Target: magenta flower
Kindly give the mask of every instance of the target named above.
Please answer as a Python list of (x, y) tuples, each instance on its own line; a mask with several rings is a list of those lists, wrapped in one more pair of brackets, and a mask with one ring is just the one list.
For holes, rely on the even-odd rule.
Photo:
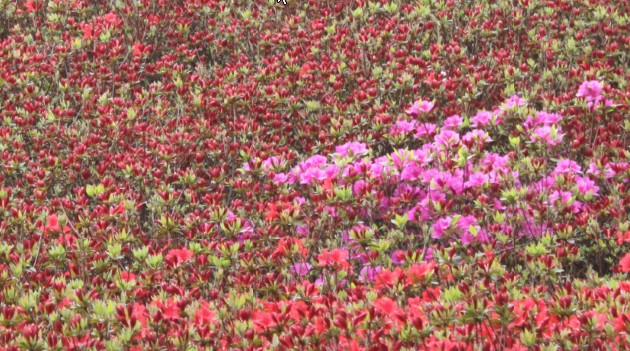
[(288, 178), (288, 176), (284, 173), (278, 173), (274, 175), (274, 180), (273, 178), (274, 183), (279, 184), (281, 184), (287, 182)]
[(458, 115), (454, 115), (452, 116), (447, 118), (444, 122), (442, 129), (454, 130), (459, 128), (459, 127), (463, 122), (463, 118)]
[(432, 238), (437, 239), (438, 239), (444, 236), (445, 232), (449, 227), (451, 223), (452, 219), (449, 215), (448, 217), (445, 217), (441, 218), (434, 223), (433, 227), (433, 231)]
[(535, 129), (529, 139), (533, 142), (540, 141), (550, 146), (554, 146), (558, 144), (562, 141), (564, 134), (560, 132), (560, 127), (557, 128), (548, 126), (544, 126)]
[(596, 177), (601, 177), (603, 176), (604, 178), (609, 179), (615, 176), (615, 172), (608, 163), (602, 168), (597, 166), (594, 162), (589, 165), (589, 168), (586, 173), (592, 175)]
[(599, 195), (598, 194), (599, 188), (595, 183), (595, 182), (590, 179), (586, 177), (582, 177), (578, 176), (577, 178), (576, 176), (576, 183), (578, 187), (578, 190), (581, 194), (585, 194), (590, 192), (595, 196)]
[(549, 199), (551, 204), (553, 204), (558, 200), (560, 199), (563, 204), (567, 204), (571, 199), (573, 195), (569, 192), (565, 191), (554, 191), (553, 193), (549, 195)]
[(482, 130), (476, 129), (471, 131), (470, 131), (463, 136), (462, 139), (465, 142), (470, 142), (474, 140), (478, 140), (482, 142), (488, 142), (492, 141), (492, 140), (486, 132)]
[(562, 159), (564, 160), (559, 160), (556, 166), (556, 167), (552, 173), (553, 175), (570, 173), (568, 174), (582, 174), (580, 166), (575, 162), (575, 161), (567, 159)]
[(486, 153), (483, 159), (482, 160), (482, 164), (487, 167), (490, 167), (495, 170), (502, 169), (506, 168), (508, 166), (509, 158), (507, 155), (503, 156), (496, 153)]
[(393, 264), (398, 265), (402, 264), (404, 263), (406, 258), (406, 254), (404, 251), (400, 250), (396, 250), (390, 255)]
[(368, 151), (365, 143), (353, 142), (349, 142), (342, 145), (337, 146), (335, 150), (337, 155), (342, 157), (365, 154)]
[(510, 97), (504, 102), (505, 106), (504, 110), (505, 109), (511, 109), (518, 106), (526, 106), (527, 102), (516, 94), (515, 94)]
[(292, 272), (300, 277), (302, 277), (308, 274), (312, 267), (309, 263), (303, 262), (299, 263), (297, 263), (292, 266), (291, 269)]
[(403, 181), (414, 181), (418, 179), (421, 175), (422, 173), (422, 169), (416, 165), (414, 164), (407, 164), (403, 169), (400, 175), (400, 180)]
[(307, 226), (305, 225), (300, 225), (296, 226), (296, 233), (300, 234), (302, 236), (306, 236), (309, 234), (309, 230)]
[(586, 81), (581, 84), (575, 97), (584, 97), (588, 101), (595, 101), (600, 99), (603, 90), (602, 83), (596, 80), (591, 81)]
[(419, 138), (425, 136), (431, 136), (435, 135), (437, 127), (435, 124), (429, 123), (424, 123), (417, 127), (416, 130), (414, 137)]
[(310, 157), (306, 160), (304, 162), (300, 163), (301, 168), (305, 169), (308, 168), (324, 165), (327, 163), (327, 158), (324, 156), (319, 155), (315, 155), (311, 157)]
[(365, 192), (366, 192), (367, 188), (367, 183), (363, 180), (357, 180), (353, 185), (353, 195), (355, 196), (359, 196)]
[(400, 120), (395, 123), (397, 124), (392, 125), (390, 132), (391, 135), (398, 135), (406, 133), (412, 131), (416, 128), (417, 128), (417, 121), (412, 121)]
[(424, 257), (424, 261), (430, 262), (433, 261), (434, 258), (433, 253), (433, 248), (430, 248), (430, 247), (426, 249)]
[(459, 142), (460, 138), (459, 134), (453, 131), (447, 130), (441, 130), (440, 133), (435, 136), (434, 140), (436, 145), (443, 145), (452, 147), (456, 146)]
[(488, 111), (479, 111), (471, 120), (471, 125), (474, 127), (485, 126), (489, 124), (491, 120), (492, 116), (492, 112)]
[(279, 169), (283, 164), (283, 160), (278, 157), (274, 156), (272, 156), (262, 162), (262, 165), (265, 171), (268, 172), (273, 169)]
[(549, 113), (542, 111), (537, 113), (535, 118), (528, 116), (526, 120), (526, 124), (530, 127), (533, 127), (542, 125), (546, 125), (546, 126), (555, 124), (559, 122), (562, 118), (561, 114), (553, 113)]
[(383, 269), (379, 266), (376, 267), (364, 266), (359, 273), (359, 281), (364, 282), (370, 282), (374, 281), (379, 272)]
[(422, 100), (424, 101), (417, 100), (407, 111), (406, 109), (406, 113), (414, 117), (417, 117), (421, 111), (426, 113), (430, 112), (433, 108), (434, 107), (434, 103), (433, 102)]
[(475, 187), (479, 187), (486, 183), (489, 179), (489, 175), (479, 172), (475, 172), (470, 175), (468, 180), (464, 185), (465, 188)]

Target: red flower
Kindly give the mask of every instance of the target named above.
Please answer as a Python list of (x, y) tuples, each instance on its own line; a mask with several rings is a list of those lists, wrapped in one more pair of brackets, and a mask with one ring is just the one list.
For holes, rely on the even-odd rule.
[(120, 214), (124, 214), (125, 212), (126, 211), (122, 201), (118, 204), (118, 205), (110, 209), (110, 215)]
[(622, 332), (628, 330), (630, 330), (630, 313), (625, 313), (627, 314), (619, 314), (618, 317), (614, 318), (613, 321), (615, 327), (615, 331), (618, 332)]
[(201, 305), (199, 309), (196, 313), (194, 319), (195, 324), (199, 326), (212, 322), (215, 320), (215, 313), (210, 307), (208, 303), (204, 301)]
[(617, 242), (619, 245), (623, 245), (624, 242), (630, 242), (630, 230), (626, 230), (623, 234), (621, 231), (617, 231), (616, 236), (617, 234)]
[(191, 259), (193, 255), (192, 251), (185, 248), (180, 249), (176, 249), (170, 250), (166, 256), (165, 261), (170, 265), (174, 267), (178, 267)]
[(374, 305), (377, 311), (378, 311), (385, 315), (391, 315), (397, 312), (399, 308), (396, 302), (390, 298), (386, 297), (382, 297), (375, 300)]
[(440, 294), (441, 287), (439, 285), (434, 288), (427, 287), (427, 289), (423, 292), (422, 293), (422, 300), (425, 302), (430, 302), (437, 301), (440, 297), (441, 292)]
[(411, 284), (415, 284), (422, 281), (427, 274), (434, 268), (432, 263), (423, 262), (412, 266), (407, 270), (407, 283), (411, 285)]
[(133, 54), (131, 54), (135, 57), (140, 56), (143, 54), (143, 49), (144, 47), (142, 43), (138, 42), (136, 42), (133, 46)]
[(130, 272), (126, 271), (122, 271), (121, 274), (121, 279), (127, 282), (136, 280), (136, 275)]
[(103, 18), (109, 25), (115, 26), (118, 20), (117, 14), (109, 12), (111, 13), (109, 13), (104, 15)]
[(56, 232), (61, 230), (60, 226), (59, 225), (58, 218), (56, 214), (53, 214), (48, 217), (46, 225), (41, 227), (40, 229), (45, 233), (43, 234), (48, 234), (52, 232)]
[(620, 261), (621, 272), (630, 272), (630, 253), (627, 253)]
[(30, 0), (26, 2), (26, 5), (27, 13), (29, 13), (33, 12), (37, 10), (37, 7), (34, 1), (32, 0)]
[(335, 249), (335, 250), (329, 252), (328, 249), (324, 249), (322, 253), (318, 255), (318, 261), (320, 267), (332, 265), (338, 265), (346, 268), (350, 264), (346, 260), (348, 256), (348, 251), (346, 250)]
[(375, 288), (379, 289), (386, 288), (392, 288), (397, 281), (400, 270), (399, 266), (393, 272), (386, 269), (382, 269), (378, 274), (375, 279)]
[(257, 333), (263, 332), (265, 330), (273, 327), (277, 324), (272, 320), (272, 314), (268, 312), (257, 311), (254, 313), (253, 320), (254, 326)]
[(80, 26), (83, 31), (83, 39), (88, 40), (95, 38), (98, 34), (93, 32), (93, 26), (91, 25), (89, 25), (85, 24), (87, 25), (82, 25)]
[(269, 211), (267, 212), (265, 216), (265, 220), (269, 221), (270, 223), (273, 219), (281, 217), (280, 216), (280, 215), (277, 211), (277, 205), (274, 203), (273, 203), (269, 205)]

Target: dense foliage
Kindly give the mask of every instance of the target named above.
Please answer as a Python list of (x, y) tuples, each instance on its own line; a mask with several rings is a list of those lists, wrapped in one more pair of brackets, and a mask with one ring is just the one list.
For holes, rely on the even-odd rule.
[(630, 2), (605, 0), (367, 1), (232, 1), (214, 0), (0, 1), (0, 350), (19, 350), (621, 350), (630, 348), (629, 159)]

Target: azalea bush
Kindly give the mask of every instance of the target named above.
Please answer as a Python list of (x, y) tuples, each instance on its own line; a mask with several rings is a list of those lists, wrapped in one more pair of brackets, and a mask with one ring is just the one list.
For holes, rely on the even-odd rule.
[(298, 1), (236, 2), (222, 1), (0, 1), (0, 349), (5, 350), (159, 350), (622, 350), (630, 348), (630, 272), (628, 66), (630, 8), (625, 2), (594, 1)]

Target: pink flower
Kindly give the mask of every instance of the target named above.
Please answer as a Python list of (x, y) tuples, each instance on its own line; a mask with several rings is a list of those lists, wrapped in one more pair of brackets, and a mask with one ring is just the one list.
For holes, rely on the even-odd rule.
[(471, 131), (470, 131), (463, 136), (462, 139), (465, 142), (472, 142), (473, 140), (477, 140), (481, 142), (481, 143), (485, 142), (489, 142), (492, 141), (492, 140), (486, 132), (482, 130), (476, 129)]
[(434, 103), (432, 102), (427, 101), (423, 100), (424, 101), (417, 100), (407, 111), (406, 109), (406, 113), (414, 117), (416, 117), (419, 115), (420, 111), (427, 113), (431, 111), (434, 107)]
[(295, 274), (296, 274), (300, 277), (302, 277), (308, 274), (308, 273), (312, 267), (309, 263), (303, 262), (299, 263), (295, 263), (291, 268), (291, 271)]
[(611, 166), (607, 164), (603, 168), (603, 170), (599, 170), (603, 167), (599, 167), (594, 163), (589, 164), (589, 168), (586, 173), (594, 175), (596, 177), (604, 177), (607, 179), (609, 179), (615, 176), (615, 173)]
[(403, 169), (400, 175), (400, 180), (403, 181), (413, 181), (417, 180), (420, 176), (422, 172), (422, 169), (414, 164), (407, 164)]
[(376, 267), (364, 266), (359, 273), (359, 281), (364, 282), (370, 282), (374, 281), (378, 273), (383, 269), (379, 266)]
[(342, 157), (365, 154), (368, 151), (365, 143), (353, 142), (349, 142), (345, 144), (336, 147), (336, 154)]
[(302, 236), (304, 236), (308, 235), (309, 231), (308, 227), (305, 225), (298, 225), (296, 228), (296, 232)]
[(438, 220), (436, 222), (433, 226), (433, 231), (432, 238), (437, 239), (442, 238), (445, 233), (445, 232), (449, 227), (452, 220), (453, 219), (449, 216), (450, 217), (445, 217), (441, 218)]
[(471, 125), (474, 127), (485, 126), (490, 123), (492, 116), (492, 112), (488, 111), (479, 111), (471, 120)]
[(453, 131), (447, 130), (441, 130), (440, 133), (435, 136), (434, 140), (437, 145), (441, 145), (453, 147), (457, 145), (459, 143), (460, 139), (459, 134)]
[(398, 135), (406, 133), (412, 131), (416, 128), (417, 128), (417, 121), (412, 121), (400, 120), (395, 123), (397, 124), (392, 125), (390, 132), (391, 135)]
[(434, 124), (428, 123), (424, 123), (417, 127), (416, 130), (414, 137), (419, 138), (425, 136), (434, 136), (436, 132), (437, 126)]
[(553, 204), (558, 200), (560, 199), (563, 204), (567, 204), (571, 199), (573, 195), (569, 192), (565, 191), (554, 191), (549, 197), (550, 203)]
[(283, 163), (283, 162), (279, 157), (273, 156), (262, 162), (263, 169), (267, 172), (268, 172), (273, 169), (277, 169), (281, 167)]
[(584, 97), (587, 101), (591, 101), (598, 100), (601, 96), (603, 90), (602, 83), (596, 80), (591, 81), (586, 81), (581, 84), (577, 93), (575, 97)]
[(548, 113), (544, 111), (539, 111), (534, 119), (529, 115), (526, 120), (526, 124), (531, 127), (542, 125), (552, 125), (558, 123), (562, 118), (561, 114), (553, 113)]
[(274, 175), (274, 180), (273, 178), (274, 183), (279, 184), (287, 182), (288, 178), (288, 176), (284, 173), (279, 173)]
[(598, 195), (599, 187), (595, 185), (595, 182), (590, 179), (586, 177), (578, 177), (580, 176), (576, 177), (576, 183), (578, 187), (578, 191), (582, 194), (585, 194), (592, 191), (592, 195), (596, 196)]
[(535, 129), (529, 139), (533, 142), (540, 141), (550, 146), (554, 146), (558, 144), (562, 141), (564, 134), (560, 132), (560, 127), (557, 128), (548, 126), (544, 126)]
[(434, 261), (433, 260), (433, 249), (429, 247), (430, 248), (427, 248), (424, 254), (424, 260), (428, 262)]
[(565, 173), (574, 174), (572, 173), (580, 174), (582, 173), (580, 167), (575, 161), (567, 159), (562, 159), (564, 160), (559, 160), (556, 166), (556, 167), (552, 173), (553, 175), (560, 174), (567, 174)]
[(484, 184), (489, 181), (489, 176), (486, 174), (479, 172), (475, 172), (469, 176), (469, 179), (464, 185), (465, 188), (476, 187), (482, 186)]
[(507, 155), (503, 156), (496, 153), (487, 153), (484, 157), (482, 161), (483, 166), (491, 167), (496, 170), (497, 169), (504, 168), (508, 166), (509, 157)]
[(399, 265), (404, 263), (406, 258), (406, 254), (404, 251), (400, 250), (395, 250), (391, 255), (392, 264)]
[(513, 95), (504, 102), (505, 106), (505, 109), (511, 109), (518, 106), (526, 106), (527, 102), (526, 101), (515, 94), (516, 95)]
[(449, 117), (445, 120), (443, 125), (442, 128), (443, 129), (453, 130), (459, 128), (459, 127), (463, 122), (463, 118), (458, 115), (454, 115), (450, 117)]
[(353, 195), (358, 196), (359, 196), (365, 192), (366, 192), (367, 188), (367, 183), (363, 180), (357, 180), (353, 185)]

